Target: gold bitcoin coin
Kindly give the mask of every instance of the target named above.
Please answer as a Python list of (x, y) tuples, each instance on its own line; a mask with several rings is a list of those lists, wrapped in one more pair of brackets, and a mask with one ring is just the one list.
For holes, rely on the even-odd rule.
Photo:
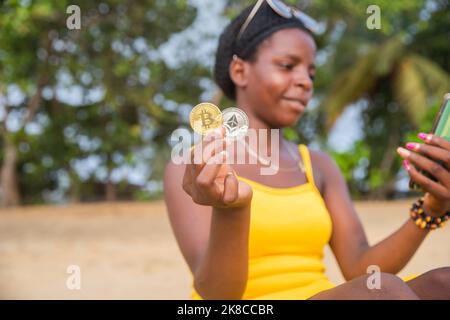
[(192, 128), (195, 132), (200, 134), (205, 135), (215, 129), (220, 127), (223, 123), (222, 114), (220, 110), (216, 105), (209, 103), (200, 103), (193, 108), (190, 113), (190, 124)]

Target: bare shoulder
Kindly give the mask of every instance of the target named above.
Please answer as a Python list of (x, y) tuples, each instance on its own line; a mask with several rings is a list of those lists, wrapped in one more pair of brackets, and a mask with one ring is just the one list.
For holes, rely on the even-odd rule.
[(337, 174), (336, 170), (339, 171), (335, 161), (329, 154), (324, 151), (320, 150), (309, 150), (310, 155), (311, 159), (311, 163), (313, 168), (313, 173), (315, 181), (319, 190), (322, 195), (324, 194), (324, 189), (328, 178), (329, 178)]
[(169, 160), (166, 165), (164, 172), (164, 180), (166, 180), (178, 177), (179, 178), (181, 178), (183, 176), (185, 169), (185, 164), (176, 164), (171, 160)]
[(182, 186), (182, 182), (186, 166), (185, 164), (176, 164), (170, 160), (169, 160), (166, 165), (164, 172), (164, 192), (166, 199), (171, 198), (174, 200), (180, 198), (184, 196), (184, 191)]
[(320, 150), (311, 150), (310, 148), (311, 161), (318, 164), (320, 166), (333, 166), (335, 165), (335, 161), (333, 159), (327, 152)]

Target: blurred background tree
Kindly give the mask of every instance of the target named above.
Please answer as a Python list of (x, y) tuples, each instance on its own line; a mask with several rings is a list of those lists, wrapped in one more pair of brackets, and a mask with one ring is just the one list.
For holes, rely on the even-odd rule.
[[(342, 167), (348, 163), (355, 163), (354, 172), (359, 171), (359, 175), (349, 175), (348, 180), (357, 196), (378, 199), (392, 198), (397, 192), (397, 177), (401, 166), (396, 154), (396, 147), (406, 142), (405, 138), (408, 132), (422, 130), (427, 131), (431, 130), (431, 123), (421, 124), (436, 113), (436, 106), (450, 87), (450, 78), (448, 72), (448, 45), (442, 45), (443, 35), (448, 34), (450, 18), (447, 1), (417, 1), (405, 2), (400, 6), (386, 2), (379, 2), (380, 8), (390, 8), (381, 12), (383, 17), (382, 26), (378, 33), (364, 28), (352, 31), (356, 38), (348, 37), (341, 42), (336, 54), (349, 56), (351, 63), (331, 67), (335, 76), (322, 105), (326, 113), (325, 132), (329, 131), (336, 121), (352, 103), (361, 105), (361, 120), (364, 129), (363, 133), (351, 150), (343, 154), (335, 154)], [(429, 42), (423, 39), (430, 29), (436, 30), (436, 37), (429, 37)], [(370, 2), (360, 1), (358, 5), (368, 6)], [(426, 50), (426, 42), (431, 45)], [(355, 155), (358, 161), (351, 160)]]
[[(178, 92), (180, 100), (190, 104), (196, 101), (201, 89), (196, 82), (199, 75), (207, 76), (207, 69), (191, 65), (176, 70), (168, 68), (158, 52), (158, 48), (169, 39), (171, 35), (184, 29), (191, 24), (197, 11), (185, 1), (113, 1), (98, 3), (90, 1), (78, 1), (82, 16), (81, 30), (69, 30), (66, 26), (66, 9), (73, 1), (6, 1), (0, 8), (0, 81), (2, 144), (1, 199), (4, 206), (62, 200), (115, 200), (119, 198), (135, 198), (142, 194), (142, 185), (153, 177), (159, 178), (162, 172), (153, 170), (152, 162), (157, 162), (168, 149), (165, 139), (179, 124), (177, 113), (163, 108), (164, 98), (156, 102), (155, 96)], [(139, 176), (132, 177), (130, 172), (139, 167)]]
[[(169, 138), (174, 129), (187, 126), (189, 109), (200, 101), (213, 100), (223, 108), (231, 105), (213, 84), (211, 72), (218, 35), (229, 19), (254, 1), (221, 0), (71, 1), (42, 0), (0, 1), (0, 120), (1, 202), (4, 207), (32, 203), (156, 198), (162, 194), (162, 173), (170, 152)], [(406, 181), (399, 159), (395, 155), (396, 146), (414, 138), (416, 132), (429, 130), (443, 93), (449, 90), (449, 2), (441, 0), (392, 1), (383, 0), (338, 1), (317, 0), (313, 1), (286, 1), (304, 10), (322, 23), (322, 31), (316, 38), (319, 49), (317, 57), (318, 73), (315, 85), (315, 97), (298, 125), (283, 132), (287, 138), (329, 151), (340, 166), (355, 198), (393, 198), (407, 193), (398, 181)], [(68, 30), (66, 7), (74, 3), (81, 8), (81, 30)], [(381, 30), (366, 29), (367, 7), (374, 4), (381, 8)], [(352, 122), (341, 129), (350, 117)]]

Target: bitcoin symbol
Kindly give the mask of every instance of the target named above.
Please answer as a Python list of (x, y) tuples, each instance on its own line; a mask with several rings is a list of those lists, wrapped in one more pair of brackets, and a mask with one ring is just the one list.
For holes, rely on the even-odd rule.
[(212, 124), (213, 120), (211, 117), (211, 114), (205, 110), (202, 110), (201, 117), (202, 125), (204, 129), (209, 129), (210, 125)]
[(191, 110), (190, 117), (190, 124), (194, 131), (200, 134), (205, 135), (209, 132), (221, 126), (223, 121), (221, 112), (219, 108), (213, 104), (209, 103), (200, 103)]

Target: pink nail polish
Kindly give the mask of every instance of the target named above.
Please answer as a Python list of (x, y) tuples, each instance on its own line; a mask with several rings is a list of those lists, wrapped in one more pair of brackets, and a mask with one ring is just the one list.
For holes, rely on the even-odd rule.
[(406, 146), (407, 149), (412, 150), (417, 150), (419, 145), (415, 143), (407, 143)]
[(408, 161), (407, 160), (403, 160), (403, 164), (404, 168), (408, 171), (410, 170), (410, 165)]
[(419, 132), (418, 137), (423, 140), (427, 140), (428, 136), (428, 134), (424, 133), (420, 133)]
[(401, 147), (399, 147), (398, 149), (397, 147), (397, 152), (401, 155), (399, 156), (405, 157), (409, 157), (410, 155), (410, 151), (407, 150)]

